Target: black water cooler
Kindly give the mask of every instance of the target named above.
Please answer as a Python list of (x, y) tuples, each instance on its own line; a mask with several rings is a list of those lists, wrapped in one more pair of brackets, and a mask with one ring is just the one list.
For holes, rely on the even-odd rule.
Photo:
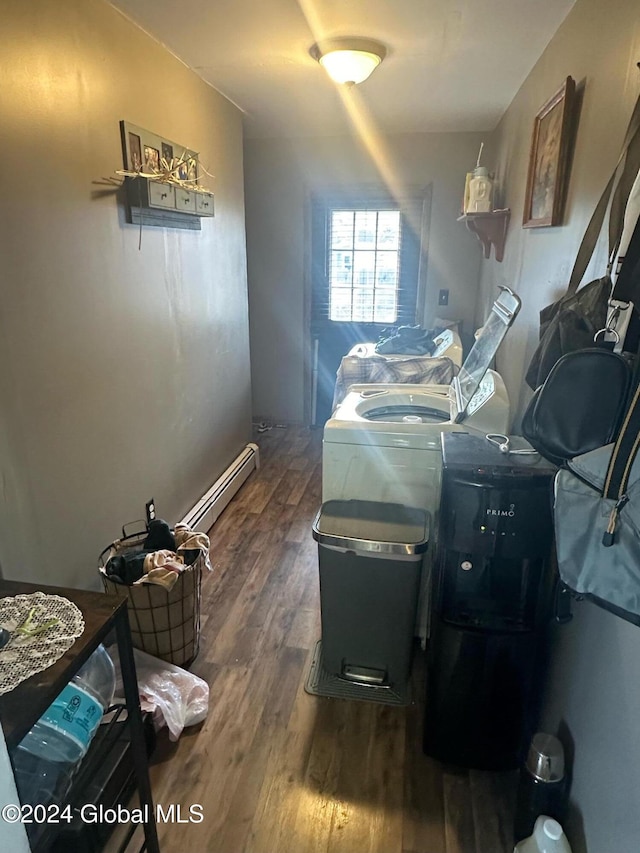
[[(428, 666), (424, 739), (424, 752), (443, 761), (477, 769), (494, 770), (516, 769), (535, 730), (551, 604), (552, 574), (549, 567), (553, 533), (552, 506), (552, 482), (556, 469), (537, 454), (503, 453), (485, 438), (465, 433), (443, 433), (443, 477), (430, 638), (427, 653)], [(512, 438), (512, 449), (529, 448), (523, 439)]]

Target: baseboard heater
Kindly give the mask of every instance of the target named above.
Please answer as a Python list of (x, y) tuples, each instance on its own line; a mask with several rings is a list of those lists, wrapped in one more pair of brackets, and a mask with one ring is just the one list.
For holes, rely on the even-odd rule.
[(207, 533), (231, 500), (252, 472), (259, 467), (259, 447), (253, 443), (249, 443), (202, 497), (186, 515), (181, 521), (192, 529)]

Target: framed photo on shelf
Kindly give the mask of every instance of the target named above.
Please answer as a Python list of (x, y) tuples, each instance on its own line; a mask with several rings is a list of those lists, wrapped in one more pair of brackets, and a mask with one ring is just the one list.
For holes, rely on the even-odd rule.
[(141, 141), (139, 135), (129, 132), (129, 152), (130, 156), (127, 165), (130, 170), (137, 172), (141, 170), (142, 166)]
[(535, 117), (531, 145), (523, 220), (523, 227), (559, 226), (562, 222), (569, 167), (575, 88), (574, 79), (568, 76), (562, 86), (543, 106)]
[(158, 179), (170, 182), (174, 180), (176, 185), (183, 181), (191, 181), (196, 184), (199, 171), (199, 157), (198, 153), (166, 138), (123, 120), (120, 124), (123, 151), (124, 167), (131, 172), (144, 172), (158, 175)]
[(160, 172), (160, 157), (158, 149), (146, 144), (144, 147), (144, 167), (146, 172)]
[(163, 141), (161, 144), (162, 150), (162, 157), (166, 162), (168, 167), (170, 167), (173, 159), (173, 146), (168, 143)]

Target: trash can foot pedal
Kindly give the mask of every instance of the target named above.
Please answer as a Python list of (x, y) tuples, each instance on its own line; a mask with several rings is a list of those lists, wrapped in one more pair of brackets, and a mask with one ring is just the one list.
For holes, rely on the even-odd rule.
[(354, 682), (366, 685), (381, 686), (390, 686), (386, 684), (386, 672), (381, 670), (365, 667), (355, 666), (351, 664), (343, 665), (342, 678), (348, 681)]
[(410, 704), (409, 685), (405, 685), (402, 689), (373, 683), (359, 683), (330, 673), (324, 668), (322, 660), (322, 642), (318, 641), (315, 648), (313, 657), (305, 685), (305, 691), (310, 694), (324, 697), (361, 700), (390, 705), (402, 706)]

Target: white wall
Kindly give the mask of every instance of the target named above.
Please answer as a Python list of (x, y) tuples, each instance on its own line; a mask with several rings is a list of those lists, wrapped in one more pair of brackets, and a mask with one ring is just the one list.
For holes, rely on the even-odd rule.
[[(640, 10), (636, 0), (579, 0), (522, 87), (499, 126), (486, 161), (497, 170), (506, 205), (513, 210), (503, 265), (489, 261), (483, 265), (481, 311), (499, 281), (512, 282), (524, 301), (521, 314), (498, 354), (498, 366), (508, 385), (510, 395), (520, 413), (530, 396), (522, 378), (538, 338), (538, 311), (559, 296), (566, 282), (586, 224), (615, 164), (630, 113), (640, 90)], [(567, 829), (575, 853), (628, 853), (639, 848), (640, 816), (637, 793), (640, 788), (640, 741), (638, 718), (640, 703), (640, 630), (588, 603), (575, 604), (575, 621), (555, 630), (554, 654), (541, 726), (546, 730), (560, 733), (573, 754), (572, 811)], [(561, 227), (530, 229), (521, 228), (532, 124), (536, 112), (570, 74), (584, 92), (564, 222)], [(590, 277), (603, 274), (607, 248), (602, 241)]]
[[(305, 234), (305, 223), (309, 193), (319, 189), (379, 185), (397, 189), (432, 186), (431, 213), (426, 284), (425, 326), (437, 316), (463, 320), (466, 333), (473, 331), (481, 250), (478, 240), (458, 221), (466, 173), (475, 163), (480, 143), (488, 134), (408, 134), (378, 138), (368, 149), (354, 137), (303, 138), (286, 140), (246, 139), (245, 146), (247, 233), (253, 403), (254, 416), (301, 423), (306, 415), (303, 408), (305, 359), (305, 287), (308, 283), (308, 247)], [(447, 309), (436, 306), (439, 289), (451, 290)]]
[[(122, 523), (142, 516), (146, 499), (154, 496), (159, 515), (174, 523), (201, 496), (250, 437), (250, 389), (241, 113), (102, 0), (34, 0), (4, 5), (0, 35), (0, 135), (3, 164), (3, 203), (0, 209), (1, 302), (0, 307), (0, 559), (5, 577), (86, 587), (97, 584), (96, 559), (100, 550), (119, 534)], [(121, 118), (194, 149), (215, 179), (216, 218), (203, 221), (202, 232), (144, 227), (139, 251), (139, 227), (125, 224), (121, 193), (103, 182), (123, 165), (119, 127)]]

